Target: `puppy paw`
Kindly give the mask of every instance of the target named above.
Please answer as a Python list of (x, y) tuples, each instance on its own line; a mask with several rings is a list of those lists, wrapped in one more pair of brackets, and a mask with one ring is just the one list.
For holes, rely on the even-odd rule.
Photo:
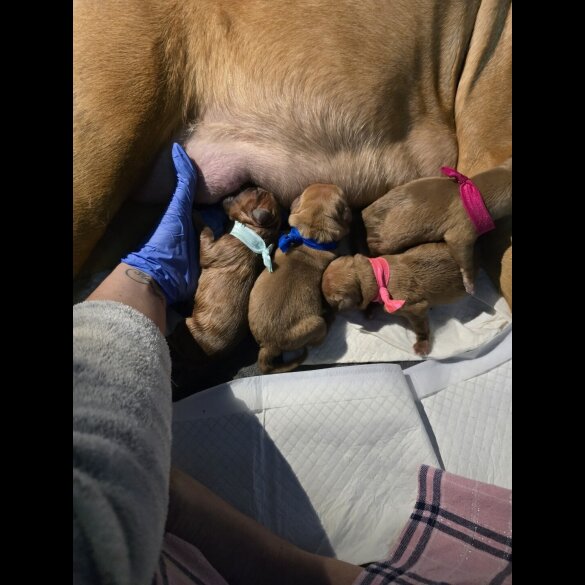
[(462, 276), (465, 289), (468, 294), (473, 295), (475, 290), (474, 285), (473, 278), (468, 275), (462, 268), (461, 270)]
[(425, 356), (429, 354), (430, 352), (430, 341), (427, 339), (423, 340), (419, 340), (414, 344), (413, 348), (416, 354), (418, 355)]
[(209, 226), (203, 225), (200, 233), (200, 237), (211, 240), (212, 242), (214, 239), (214, 235), (212, 230)]

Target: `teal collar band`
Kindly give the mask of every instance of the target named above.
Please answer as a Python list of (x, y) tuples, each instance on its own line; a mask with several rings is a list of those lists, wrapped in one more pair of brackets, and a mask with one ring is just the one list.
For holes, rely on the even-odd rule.
[(271, 252), (274, 244), (267, 246), (263, 239), (254, 231), (238, 221), (235, 222), (230, 234), (238, 239), (252, 251), (257, 254), (261, 254), (262, 256), (263, 262), (269, 272), (273, 272), (271, 257)]

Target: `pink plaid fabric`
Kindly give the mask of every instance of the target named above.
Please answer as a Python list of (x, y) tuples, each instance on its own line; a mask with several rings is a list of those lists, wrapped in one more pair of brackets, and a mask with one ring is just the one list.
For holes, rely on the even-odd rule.
[(423, 465), (419, 473), (419, 494), (413, 513), (386, 561), (371, 563), (352, 585), (383, 585), (394, 583), (401, 585), (508, 585), (512, 583), (511, 490), (467, 479)]
[(152, 585), (228, 585), (218, 572), (212, 567), (200, 551), (195, 546), (167, 532), (164, 537), (162, 551)]

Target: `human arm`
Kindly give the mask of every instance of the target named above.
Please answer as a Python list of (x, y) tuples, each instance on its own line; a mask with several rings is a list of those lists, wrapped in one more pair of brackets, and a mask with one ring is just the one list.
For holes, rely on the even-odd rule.
[(152, 320), (164, 335), (166, 327), (166, 300), (155, 280), (149, 275), (135, 268), (124, 263), (120, 263), (112, 272), (96, 289), (86, 300), (90, 301), (107, 300), (119, 302), (134, 308)]
[(164, 337), (152, 320), (128, 305), (110, 301), (88, 301), (75, 306), (73, 310), (73, 475), (74, 583), (91, 583), (150, 584), (161, 545), (168, 498), (168, 475), (170, 463), (171, 413), (170, 355)]
[(74, 583), (91, 583), (150, 584), (161, 546), (168, 500), (168, 477), (170, 465), (171, 415), (171, 365), (169, 351), (164, 337), (166, 305), (178, 302), (193, 294), (197, 275), (197, 248), (191, 220), (191, 209), (195, 186), (194, 169), (181, 148), (174, 147), (173, 153), (177, 174), (177, 185), (174, 196), (157, 229), (141, 250), (126, 257), (86, 301), (73, 308), (73, 335), (74, 343), (73, 427)]
[(361, 567), (335, 559), (306, 552), (274, 534), (257, 522), (237, 510), (193, 478), (173, 466), (171, 472), (169, 509), (167, 531), (196, 546), (230, 585), (295, 585), (351, 585), (362, 571)]

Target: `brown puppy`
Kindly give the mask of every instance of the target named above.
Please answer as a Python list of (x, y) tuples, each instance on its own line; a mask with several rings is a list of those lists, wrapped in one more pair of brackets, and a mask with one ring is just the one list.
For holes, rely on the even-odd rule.
[[(390, 277), (386, 285), (392, 299), (407, 301), (395, 314), (407, 318), (416, 335), (416, 342), (413, 347), (414, 351), (421, 356), (430, 352), (429, 327), (427, 313), (428, 308), (434, 305), (449, 303), (464, 295), (465, 291), (460, 270), (444, 243), (432, 243), (414, 247), (401, 254), (395, 255), (383, 256), (390, 266)], [(379, 290), (372, 266), (366, 256), (359, 254), (353, 256), (343, 256), (331, 262), (323, 274), (322, 285), (323, 294), (329, 305), (338, 310), (357, 308), (365, 310), (377, 298)]]
[[(372, 255), (393, 254), (422, 243), (444, 240), (461, 269), (466, 290), (473, 293), (474, 255), (474, 244), (478, 235), (462, 204), (459, 185), (448, 177), (436, 177), (417, 180), (395, 188), (362, 211), (362, 216), (367, 232), (368, 246)], [(504, 164), (471, 177), (474, 184), (479, 188), (486, 206), (492, 218), (498, 220), (512, 213), (512, 161), (510, 157)]]
[[(205, 227), (200, 234), (200, 256), (201, 272), (194, 300), (194, 309), (192, 315), (172, 338), (184, 356), (188, 355), (194, 359), (201, 353), (195, 348), (185, 347), (185, 329), (189, 332), (205, 356), (214, 356), (222, 354), (238, 343), (246, 332), (249, 295), (253, 284), (263, 267), (262, 256), (254, 252), (232, 234), (226, 233), (215, 241), (211, 228)], [(280, 227), (280, 207), (272, 194), (260, 188), (249, 188), (234, 197), (228, 197), (222, 203), (230, 220), (240, 222), (260, 236), (267, 245), (275, 243)]]
[[(306, 346), (320, 344), (327, 334), (327, 324), (323, 318), (324, 310), (320, 284), (323, 272), (327, 266), (336, 256), (335, 251), (319, 250), (303, 244), (289, 249), (286, 254), (277, 249), (274, 260), (274, 274), (265, 270), (257, 280), (251, 292), (248, 317), (251, 331), (260, 346), (258, 361), (262, 373), (285, 372), (298, 367), (307, 356)], [(292, 203), (289, 224), (297, 228), (302, 237), (312, 239), (320, 243), (337, 242), (348, 233), (351, 213), (341, 189), (335, 185), (315, 184), (309, 187)], [(285, 351), (292, 351), (302, 349), (302, 355), (292, 361), (276, 365), (275, 361)]]

